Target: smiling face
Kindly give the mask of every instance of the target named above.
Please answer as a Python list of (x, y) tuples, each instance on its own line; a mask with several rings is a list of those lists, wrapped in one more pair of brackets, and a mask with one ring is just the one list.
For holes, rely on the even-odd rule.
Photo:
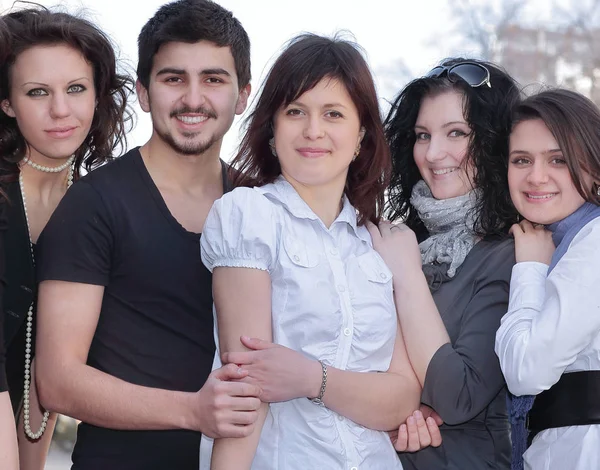
[(3, 100), (1, 104), (3, 110), (7, 115), (16, 119), (19, 129), (28, 145), (28, 155), (34, 162), (44, 165), (55, 166), (58, 160), (68, 158), (81, 146), (88, 134), (92, 124), (96, 102), (93, 69), (80, 52), (69, 46), (60, 44), (48, 46), (34, 46), (19, 54), (10, 70), (10, 82), (9, 99)]
[(137, 87), (140, 104), (143, 110), (151, 113), (154, 131), (153, 138), (157, 138), (178, 153), (184, 155), (199, 155), (210, 149), (219, 151), (223, 137), (230, 127), (236, 114), (240, 114), (245, 110), (250, 89), (250, 84), (239, 90), (234, 60), (229, 47), (219, 47), (210, 42), (201, 41), (196, 43), (171, 42), (164, 44), (154, 56), (149, 85), (147, 90), (138, 82)]
[(357, 148), (363, 136), (358, 111), (344, 85), (336, 79), (324, 78), (314, 87), (306, 92), (288, 105), (278, 110), (274, 119), (274, 137), (276, 151), (284, 177), (293, 185), (314, 186), (334, 185), (343, 189), (346, 181), (348, 170)]
[[(508, 179), (511, 198), (518, 212), (526, 219), (532, 222), (547, 225), (561, 220), (577, 210), (585, 201), (579, 193), (572, 180), (564, 155), (552, 133), (541, 119), (532, 119), (520, 123), (515, 126), (510, 137)], [(583, 183), (588, 187), (592, 187), (592, 177), (584, 172)]]
[(416, 135), (416, 139), (413, 149), (414, 159), (422, 177), (429, 187), (435, 199), (445, 199), (457, 197), (465, 194), (472, 189), (471, 178), (473, 171), (472, 167), (466, 158), (471, 130), (463, 115), (463, 95), (453, 91), (448, 91), (443, 93), (424, 97), (421, 103), (414, 130)]

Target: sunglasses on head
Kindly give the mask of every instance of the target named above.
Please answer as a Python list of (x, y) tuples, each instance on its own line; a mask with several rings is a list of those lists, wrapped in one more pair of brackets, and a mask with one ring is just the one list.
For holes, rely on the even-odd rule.
[(424, 76), (431, 78), (439, 78), (445, 73), (447, 73), (448, 79), (455, 83), (457, 79), (461, 79), (474, 88), (479, 86), (486, 85), (491, 88), (490, 73), (486, 67), (480, 64), (473, 62), (461, 62), (447, 66), (439, 66), (435, 67)]

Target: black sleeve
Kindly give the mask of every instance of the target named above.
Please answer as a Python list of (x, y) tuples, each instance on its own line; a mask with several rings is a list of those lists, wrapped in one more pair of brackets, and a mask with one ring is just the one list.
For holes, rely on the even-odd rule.
[(109, 280), (113, 244), (113, 234), (110, 214), (101, 196), (95, 188), (84, 179), (74, 184), (62, 199), (39, 238), (36, 256), (38, 281), (56, 280), (106, 286)]
[(497, 357), (494, 350), (496, 332), (500, 325), (500, 320), (507, 310), (508, 306), (510, 275), (514, 259), (512, 244), (499, 253), (503, 258), (496, 257), (494, 261), (490, 260), (488, 268), (477, 283), (477, 287), (462, 316), (460, 333), (453, 345), (446, 343), (434, 355), (428, 366), (421, 401), (436, 410), (447, 424), (456, 425), (469, 421), (482, 412), (497, 395), (504, 386), (504, 380)]
[(0, 393), (8, 390), (8, 386), (7, 381), (5, 367), (6, 360), (5, 355), (6, 353), (4, 343), (5, 343), (4, 332), (4, 300), (5, 278), (5, 270), (6, 266), (5, 262), (4, 243), (4, 233), (6, 226), (6, 220), (5, 216), (6, 208), (6, 201), (0, 201), (0, 282)]

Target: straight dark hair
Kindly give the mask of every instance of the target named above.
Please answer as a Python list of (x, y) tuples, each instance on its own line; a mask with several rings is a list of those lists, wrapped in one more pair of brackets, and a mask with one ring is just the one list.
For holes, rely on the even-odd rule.
[(238, 19), (234, 17), (232, 13), (211, 0), (179, 0), (162, 6), (144, 26), (141, 31), (138, 38), (138, 62), (137, 73), (140, 83), (148, 90), (154, 56), (164, 44), (174, 42), (195, 43), (201, 41), (211, 42), (220, 47), (229, 47), (234, 60), (239, 88), (243, 88), (250, 82), (251, 76), (250, 47), (249, 37)]
[(576, 92), (564, 89), (549, 89), (529, 97), (522, 101), (515, 109), (513, 115), (513, 128), (520, 123), (530, 120), (541, 119), (555, 138), (562, 152), (575, 187), (583, 199), (593, 204), (600, 205), (600, 197), (596, 192), (596, 188), (588, 187), (584, 184), (584, 172), (590, 174), (595, 181), (600, 181), (600, 110), (591, 100)]
[[(132, 77), (117, 72), (117, 62), (115, 51), (109, 38), (97, 26), (86, 20), (64, 12), (54, 12), (42, 6), (38, 6), (9, 13), (1, 17), (0, 58), (4, 59), (0, 65), (0, 100), (10, 99), (11, 71), (18, 56), (25, 51), (36, 46), (57, 45), (64, 44), (80, 52), (91, 65), (94, 73), (94, 82), (97, 105), (90, 130), (82, 145), (75, 152), (75, 178), (79, 177), (83, 166), (89, 171), (112, 158), (117, 149), (122, 150), (126, 149), (126, 134), (133, 120), (133, 113), (127, 103), (127, 98), (134, 90), (134, 83)], [(19, 174), (18, 163), (26, 156), (27, 144), (17, 125), (16, 119), (11, 117), (0, 111), (0, 182), (15, 181)]]
[(351, 203), (358, 211), (358, 223), (363, 224), (368, 220), (377, 223), (380, 219), (383, 206), (384, 190), (388, 182), (391, 165), (388, 146), (385, 140), (376, 91), (370, 70), (357, 45), (343, 39), (323, 37), (311, 34), (303, 34), (291, 40), (287, 47), (274, 63), (267, 76), (253, 111), (247, 119), (247, 128), (238, 153), (232, 162), (232, 178), (235, 186), (261, 186), (272, 182), (282, 173), (279, 161), (270, 150), (269, 141), (273, 136), (273, 123), (276, 112), (316, 86), (323, 79), (335, 79), (345, 86), (357, 109), (360, 121), (365, 130), (359, 155), (349, 166), (345, 192)]

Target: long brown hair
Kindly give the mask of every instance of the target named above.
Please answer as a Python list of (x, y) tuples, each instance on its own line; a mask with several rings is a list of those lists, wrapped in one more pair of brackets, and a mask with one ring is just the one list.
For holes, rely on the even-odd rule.
[(364, 224), (368, 219), (376, 223), (380, 220), (383, 207), (384, 193), (391, 169), (389, 149), (385, 139), (377, 97), (371, 73), (367, 64), (355, 44), (336, 38), (332, 39), (311, 34), (304, 34), (293, 39), (275, 62), (267, 76), (254, 110), (247, 120), (247, 128), (238, 153), (232, 162), (232, 178), (235, 186), (260, 186), (273, 182), (281, 173), (280, 163), (270, 150), (269, 141), (273, 134), (273, 122), (275, 113), (314, 87), (325, 78), (336, 79), (345, 86), (358, 111), (360, 121), (366, 132), (361, 144), (360, 154), (349, 166), (345, 192), (350, 202), (358, 210), (358, 224)]
[[(129, 128), (127, 124), (132, 122), (133, 114), (127, 103), (127, 98), (134, 88), (134, 83), (129, 75), (117, 73), (117, 61), (114, 49), (109, 39), (98, 27), (84, 19), (62, 12), (54, 12), (42, 6), (37, 6), (1, 16), (3, 33), (0, 38), (0, 89), (0, 100), (9, 99), (11, 69), (20, 53), (32, 47), (39, 45), (65, 44), (79, 51), (93, 67), (97, 105), (90, 130), (82, 145), (75, 152), (75, 178), (79, 176), (83, 166), (88, 171), (108, 160), (113, 159), (113, 154), (117, 149), (124, 150), (126, 145), (126, 133)], [(26, 156), (27, 144), (18, 127), (16, 120), (0, 111), (0, 182), (7, 182), (15, 180), (18, 174), (18, 163)]]

